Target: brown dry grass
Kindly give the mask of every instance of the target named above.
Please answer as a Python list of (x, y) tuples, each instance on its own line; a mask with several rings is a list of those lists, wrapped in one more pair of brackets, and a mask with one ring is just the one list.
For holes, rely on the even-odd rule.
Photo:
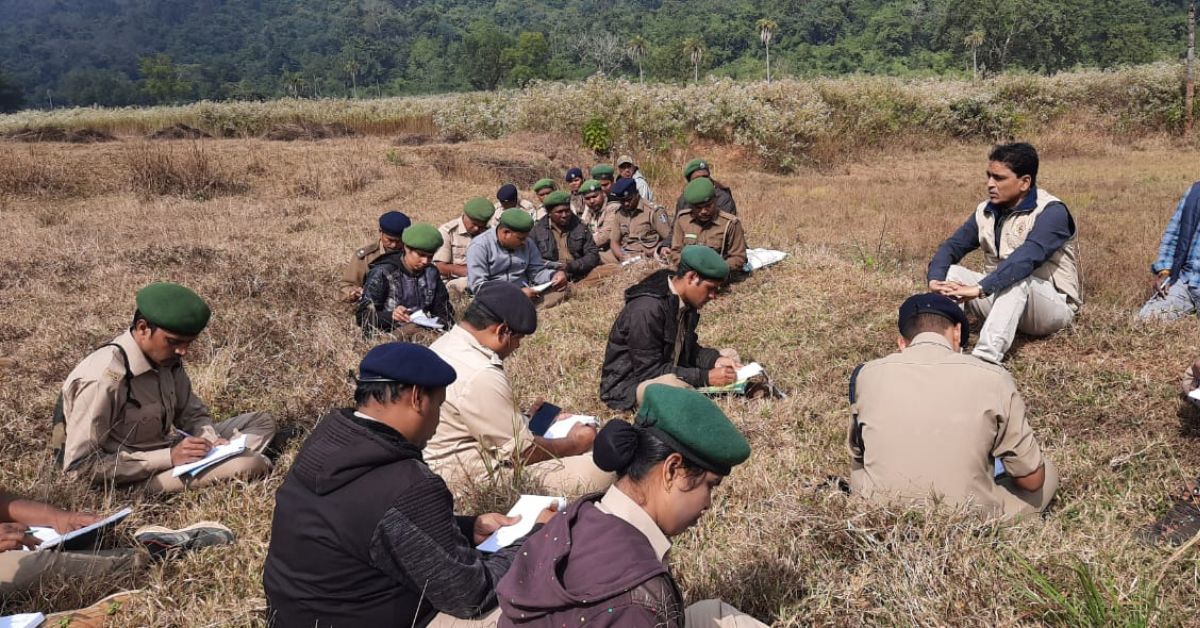
[[(1063, 473), (1060, 497), (1047, 519), (990, 525), (953, 512), (886, 512), (820, 486), (825, 476), (846, 473), (844, 389), (852, 366), (892, 350), (896, 305), (922, 284), (924, 267), (935, 245), (964, 219), (981, 194), (982, 145), (951, 146), (918, 154), (884, 153), (872, 161), (785, 177), (742, 169), (736, 153), (708, 147), (718, 177), (733, 185), (752, 244), (789, 250), (791, 259), (750, 279), (705, 310), (700, 334), (708, 345), (731, 345), (764, 364), (791, 396), (775, 402), (724, 400), (720, 403), (748, 435), (756, 452), (722, 487), (713, 510), (673, 550), (675, 569), (690, 598), (717, 596), (778, 625), (1003, 625), (1067, 621), (1060, 606), (1032, 601), (1022, 557), (1066, 592), (1081, 592), (1072, 568), (1081, 562), (1111, 590), (1113, 623), (1126, 623), (1150, 600), (1159, 625), (1195, 624), (1200, 573), (1190, 556), (1168, 565), (1158, 589), (1149, 591), (1170, 551), (1138, 546), (1129, 533), (1161, 511), (1167, 493), (1200, 469), (1199, 422), (1176, 398), (1172, 382), (1200, 341), (1194, 319), (1166, 325), (1135, 324), (1131, 316), (1144, 295), (1146, 269), (1176, 198), (1196, 176), (1194, 149), (1162, 142), (1120, 144), (1083, 137), (1047, 136), (1043, 186), (1067, 200), (1081, 226), (1087, 303), (1073, 330), (1019, 346), (1010, 361), (1045, 449)], [(581, 158), (572, 148), (547, 157), (547, 140), (523, 138), (449, 146), (397, 147), (384, 138), (330, 140), (319, 144), (202, 140), (161, 149), (181, 161), (192, 148), (241, 188), (203, 202), (187, 191), (149, 194), (131, 173), (152, 149), (133, 143), (40, 147), (0, 144), (0, 355), (17, 361), (0, 378), (0, 487), (67, 506), (106, 511), (127, 503), (137, 506), (129, 525), (220, 519), (240, 534), (237, 547), (200, 553), (153, 569), (135, 582), (148, 592), (127, 611), (127, 625), (261, 625), (261, 564), (266, 551), (274, 494), (290, 459), (265, 483), (223, 486), (161, 500), (124, 490), (102, 496), (65, 483), (51, 470), (44, 447), (57, 386), (76, 362), (127, 324), (134, 290), (153, 280), (183, 281), (210, 300), (216, 314), (188, 366), (200, 393), (220, 418), (251, 409), (271, 410), (287, 424), (307, 427), (330, 406), (346, 403), (352, 390), (346, 376), (366, 348), (347, 310), (330, 299), (337, 270), (355, 248), (370, 240), (376, 215), (394, 207), (435, 224), (454, 215), (466, 198), (492, 194), (502, 177), (481, 160), (502, 158), (544, 168)], [(608, 415), (595, 395), (605, 335), (621, 303), (620, 289), (637, 277), (632, 271), (550, 312), (510, 365), (525, 400), (539, 394), (581, 412)], [(0, 602), (0, 612), (71, 607), (95, 599), (105, 583), (75, 583)], [(659, 202), (669, 203), (680, 190), (679, 168), (688, 154), (640, 156), (655, 165)], [(496, 502), (495, 494), (472, 496), (474, 503)]]

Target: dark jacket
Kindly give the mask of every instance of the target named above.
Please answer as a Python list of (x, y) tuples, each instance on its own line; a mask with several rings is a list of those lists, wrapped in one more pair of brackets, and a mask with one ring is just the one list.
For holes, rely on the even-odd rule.
[[(670, 270), (659, 270), (625, 291), (626, 304), (610, 330), (601, 376), (600, 397), (611, 409), (630, 410), (636, 405), (636, 387), (643, 382), (671, 372), (696, 388), (708, 385), (708, 373), (719, 357), (719, 351), (699, 346), (696, 330), (700, 312), (690, 307), (680, 308), (680, 299), (671, 293), (667, 283), (671, 275)], [(677, 362), (674, 359), (677, 343), (681, 343)]]
[[(736, 215), (737, 211), (736, 203), (733, 198), (730, 188), (719, 182), (713, 180), (715, 188), (715, 195), (714, 200), (716, 208), (731, 214)], [(675, 209), (676, 215), (680, 211), (688, 206), (682, 194), (678, 197)]]
[(407, 270), (402, 261), (404, 251), (396, 251), (384, 255), (372, 262), (363, 286), (363, 295), (359, 302), (356, 313), (356, 320), (365, 333), (374, 331), (389, 332), (394, 328), (393, 311), (396, 307), (403, 307), (408, 310), (423, 309), (428, 315), (438, 318), (447, 331), (454, 323), (454, 314), (447, 289), (435, 265), (430, 263), (420, 274), (414, 275)]
[(421, 458), (421, 450), (387, 425), (354, 416), (351, 409), (336, 410), (325, 416), (305, 442), (277, 495), (269, 547), (262, 580), (270, 606), (270, 620), (273, 626), (310, 628), (426, 625), (439, 611), (463, 618), (480, 615), (496, 605), (494, 587), (521, 546), (520, 541), (494, 554), (481, 554), (472, 544), (474, 518), (453, 516), (453, 498), (442, 479), (430, 471)]
[(562, 626), (604, 626), (646, 628), (682, 628), (684, 624), (682, 597), (669, 571), (657, 557), (650, 543), (643, 534), (624, 520), (601, 511), (593, 504), (603, 496), (599, 493), (583, 497), (545, 525), (541, 533), (530, 538), (497, 589), (503, 615), (497, 624), (502, 627), (519, 626), (554, 628)]
[[(567, 230), (567, 246), (574, 260), (558, 266), (565, 270), (570, 280), (576, 281), (584, 277), (600, 264), (600, 252), (590, 231), (578, 216), (572, 214)], [(545, 216), (535, 223), (531, 235), (543, 259), (549, 263), (559, 263), (559, 253), (553, 234), (549, 216)]]

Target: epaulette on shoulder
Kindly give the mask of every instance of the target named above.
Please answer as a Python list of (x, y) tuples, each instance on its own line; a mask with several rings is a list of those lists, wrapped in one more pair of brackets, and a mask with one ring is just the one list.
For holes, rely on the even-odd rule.
[(355, 254), (358, 260), (363, 260), (369, 255), (377, 251), (379, 247), (378, 243), (374, 243), (363, 247), (357, 250)]

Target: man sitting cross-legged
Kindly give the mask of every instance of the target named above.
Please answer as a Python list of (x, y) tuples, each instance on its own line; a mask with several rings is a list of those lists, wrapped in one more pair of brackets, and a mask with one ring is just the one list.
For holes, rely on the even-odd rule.
[(611, 409), (628, 410), (640, 405), (646, 386), (655, 383), (684, 387), (721, 386), (736, 381), (736, 369), (741, 367), (737, 352), (731, 349), (716, 350), (699, 346), (696, 330), (699, 320), (699, 310), (716, 297), (717, 291), (729, 275), (729, 267), (719, 254), (704, 245), (684, 246), (677, 269), (657, 271), (625, 291), (626, 303), (610, 330), (601, 376), (600, 397)]
[[(472, 517), (455, 516), (453, 498), (445, 483), (422, 461), (422, 448), (435, 432), (448, 385), (456, 380), (455, 370), (428, 349), (415, 344), (391, 343), (374, 347), (361, 361), (355, 393), (355, 408), (336, 409), (323, 418), (305, 442), (278, 493), (262, 583), (270, 605), (268, 624), (282, 627), (494, 625), (494, 621), (461, 622), (484, 615), (497, 606), (495, 587), (521, 547), (523, 539), (489, 555), (474, 548), (500, 527), (518, 521), (495, 513)], [(538, 524), (547, 522), (555, 512), (546, 510), (538, 516)]]
[(555, 191), (545, 196), (544, 203), (547, 215), (535, 223), (531, 235), (548, 267), (565, 271), (570, 281), (579, 284), (592, 284), (620, 270), (618, 266), (601, 263), (600, 253), (590, 231), (580, 218), (571, 211), (569, 194), (563, 191)]
[(506, 472), (519, 465), (549, 490), (561, 495), (575, 495), (604, 488), (611, 484), (612, 476), (599, 470), (590, 455), (595, 429), (583, 424), (574, 425), (565, 438), (548, 439), (532, 435), (525, 416), (518, 412), (515, 393), (503, 364), (518, 348), (525, 337), (534, 333), (537, 326), (537, 313), (532, 303), (514, 285), (504, 282), (487, 282), (481, 287), (458, 325), (431, 345), (431, 349), (454, 367), (459, 377), (449, 388), (441, 413), (441, 423), (426, 449), (426, 458), (431, 467), (454, 485), (485, 481), (492, 471)]
[[(476, 293), (485, 282), (502, 281), (516, 286), (533, 302), (542, 308), (551, 308), (567, 300), (569, 293), (568, 274), (563, 270), (549, 267), (543, 259), (534, 241), (529, 237), (534, 225), (534, 219), (521, 209), (509, 209), (502, 214), (498, 224), (492, 229), (473, 239), (467, 253), (468, 279), (470, 290)], [(536, 287), (550, 284), (540, 291)]]

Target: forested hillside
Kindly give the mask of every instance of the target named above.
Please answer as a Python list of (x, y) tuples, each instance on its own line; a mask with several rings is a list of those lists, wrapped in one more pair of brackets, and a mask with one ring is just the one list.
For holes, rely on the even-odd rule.
[(802, 76), (859, 72), (888, 74), (994, 72), (1014, 68), (1046, 72), (1078, 66), (1104, 66), (1178, 58), (1182, 55), (1186, 13), (1182, 0), (415, 0), (0, 0), (0, 111), (20, 106), (118, 105), (293, 96), (307, 97), (401, 95), (522, 85), (534, 79), (578, 79), (599, 71), (658, 81), (680, 81), (708, 73), (745, 78), (765, 76), (763, 26), (772, 31), (770, 50), (774, 75)]

